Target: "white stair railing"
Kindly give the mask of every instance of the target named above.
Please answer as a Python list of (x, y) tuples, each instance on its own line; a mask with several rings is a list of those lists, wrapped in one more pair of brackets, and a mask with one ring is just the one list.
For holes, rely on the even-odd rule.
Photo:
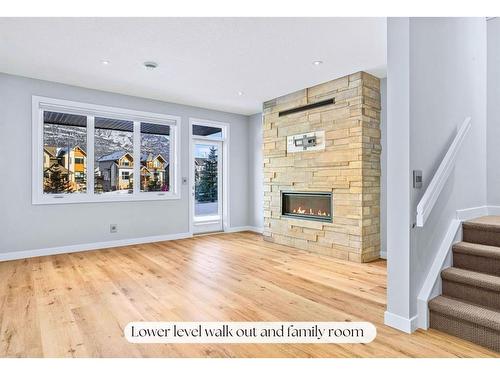
[(416, 223), (416, 227), (423, 227), (433, 208), (455, 164), (457, 156), (463, 142), (471, 127), (471, 118), (467, 117), (459, 129), (446, 154), (440, 164), (436, 172), (417, 206)]

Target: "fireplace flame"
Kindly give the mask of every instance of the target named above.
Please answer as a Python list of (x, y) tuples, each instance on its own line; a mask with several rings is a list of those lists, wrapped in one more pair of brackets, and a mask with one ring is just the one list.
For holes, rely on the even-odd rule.
[(316, 216), (331, 216), (325, 211), (319, 210), (316, 212), (314, 212), (310, 207), (308, 211), (300, 206), (296, 209), (292, 209), (294, 210), (292, 212), (295, 214), (302, 214)]

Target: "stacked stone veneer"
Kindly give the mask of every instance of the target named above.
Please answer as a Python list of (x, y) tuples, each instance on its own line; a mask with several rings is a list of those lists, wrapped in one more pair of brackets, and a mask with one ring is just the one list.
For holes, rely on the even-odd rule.
[[(299, 248), (320, 254), (358, 262), (365, 262), (379, 258), (380, 246), (380, 127), (380, 84), (379, 79), (364, 72), (354, 74), (290, 94), (264, 103), (264, 235), (266, 240)], [(293, 219), (281, 217), (281, 191), (310, 191), (333, 192), (333, 223), (328, 223)], [(326, 141), (324, 150), (286, 153), (286, 136), (324, 129)], [(281, 111), (324, 100), (335, 97), (335, 104), (279, 117)]]

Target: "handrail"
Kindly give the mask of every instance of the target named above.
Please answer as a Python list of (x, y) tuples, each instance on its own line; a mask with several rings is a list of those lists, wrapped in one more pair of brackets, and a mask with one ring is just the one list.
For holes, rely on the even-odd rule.
[(462, 125), (458, 130), (456, 135), (448, 150), (420, 201), (417, 206), (416, 226), (423, 227), (433, 208), (455, 164), (458, 153), (465, 138), (471, 126), (471, 118), (467, 116)]

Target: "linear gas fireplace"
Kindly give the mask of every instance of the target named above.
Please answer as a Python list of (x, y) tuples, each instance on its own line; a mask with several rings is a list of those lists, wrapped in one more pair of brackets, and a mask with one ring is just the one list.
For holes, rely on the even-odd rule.
[(332, 222), (332, 193), (322, 192), (282, 192), (281, 196), (282, 216), (291, 217), (299, 219), (321, 221), (328, 222)]

